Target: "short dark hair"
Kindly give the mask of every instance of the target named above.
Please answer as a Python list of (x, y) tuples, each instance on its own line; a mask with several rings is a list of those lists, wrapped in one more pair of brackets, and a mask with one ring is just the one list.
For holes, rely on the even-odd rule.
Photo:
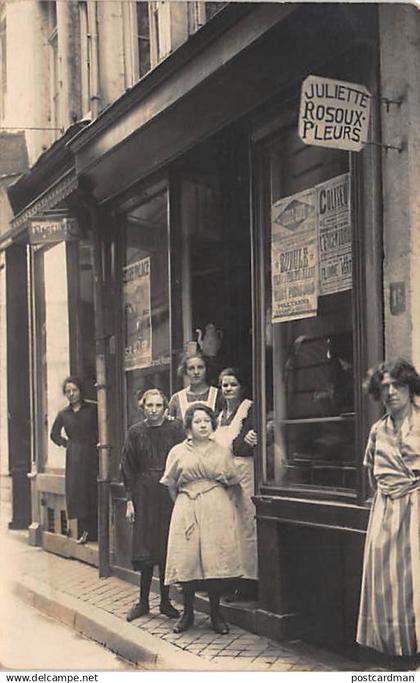
[(410, 396), (420, 395), (420, 376), (411, 363), (403, 358), (399, 357), (388, 361), (384, 361), (369, 370), (363, 385), (366, 392), (372, 396), (375, 400), (379, 400), (381, 396), (381, 384), (384, 376), (387, 372), (392, 379), (409, 388)]
[(187, 366), (188, 361), (194, 358), (197, 358), (203, 361), (207, 373), (208, 367), (207, 360), (201, 351), (197, 350), (196, 352), (185, 353), (181, 358), (180, 363), (178, 367), (177, 374), (181, 377), (186, 374)]
[(191, 406), (187, 408), (184, 418), (184, 425), (186, 430), (190, 430), (195, 412), (199, 410), (203, 411), (210, 417), (213, 431), (215, 431), (217, 427), (217, 419), (214, 411), (207, 404), (199, 402), (194, 402)]
[(242, 389), (244, 387), (245, 383), (242, 373), (240, 369), (236, 367), (227, 367), (222, 370), (219, 375), (218, 380), (218, 384), (221, 388), (222, 381), (225, 376), (231, 376), (235, 377)]
[(66, 377), (62, 384), (62, 391), (64, 395), (65, 393), (67, 384), (71, 383), (75, 385), (79, 390), (82, 397), (83, 397), (84, 393), (83, 383), (79, 376), (70, 376)]

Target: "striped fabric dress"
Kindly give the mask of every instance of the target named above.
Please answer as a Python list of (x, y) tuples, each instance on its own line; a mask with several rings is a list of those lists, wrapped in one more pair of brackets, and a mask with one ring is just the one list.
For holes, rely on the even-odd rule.
[(387, 414), (372, 427), (363, 464), (369, 468), (371, 480), (376, 481), (377, 489), (374, 498), (366, 538), (360, 606), (356, 640), (360, 644), (390, 655), (412, 655), (420, 651), (420, 408), (414, 405), (399, 430), (395, 431), (391, 417)]

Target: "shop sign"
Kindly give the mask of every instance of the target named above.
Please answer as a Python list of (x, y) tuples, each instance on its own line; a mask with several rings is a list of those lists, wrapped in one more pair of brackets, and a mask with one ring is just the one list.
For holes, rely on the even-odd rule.
[(317, 200), (317, 214), (319, 249), (319, 259), (320, 295), (326, 295), (352, 288), (352, 236), (350, 214), (350, 177), (347, 173), (336, 177), (316, 186)]
[(123, 281), (125, 337), (124, 370), (126, 371), (148, 367), (152, 364), (152, 334), (150, 277), (151, 273), (150, 256), (123, 267)]
[(318, 257), (315, 189), (311, 188), (302, 192), (275, 202), (272, 207), (272, 322), (275, 323), (315, 316), (317, 312), (318, 282)]
[(49, 217), (50, 218), (31, 219), (29, 227), (29, 243), (34, 245), (37, 244), (54, 243), (64, 241), (71, 241), (79, 239), (79, 227), (76, 219), (69, 217), (59, 217), (55, 218)]
[(371, 95), (363, 85), (311, 75), (305, 79), (302, 85), (299, 118), (299, 136), (305, 144), (341, 149), (351, 151), (360, 151), (368, 138), (368, 133)]

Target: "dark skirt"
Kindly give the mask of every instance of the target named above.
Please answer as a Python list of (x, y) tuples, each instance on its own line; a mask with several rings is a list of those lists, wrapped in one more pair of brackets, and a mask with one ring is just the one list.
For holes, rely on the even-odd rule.
[(152, 470), (141, 474), (136, 485), (136, 493), (134, 502), (135, 512), (135, 522), (133, 527), (132, 550), (132, 562), (134, 570), (140, 570), (147, 566), (159, 565), (164, 568), (166, 560), (167, 543), (171, 516), (173, 505), (167, 488), (158, 483), (164, 471)]
[(69, 441), (66, 453), (65, 485), (66, 499), (67, 515), (69, 519), (81, 518), (90, 516), (95, 514), (97, 510), (97, 487), (98, 465), (98, 456), (96, 446), (88, 442), (81, 442)]

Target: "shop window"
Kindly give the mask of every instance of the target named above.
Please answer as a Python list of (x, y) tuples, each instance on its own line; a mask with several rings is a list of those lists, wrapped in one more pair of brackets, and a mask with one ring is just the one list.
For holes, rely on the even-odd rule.
[(57, 412), (66, 404), (62, 392), (62, 381), (70, 372), (70, 353), (66, 247), (64, 242), (55, 245), (48, 249), (37, 251), (38, 266), (37, 291), (39, 303), (38, 309), (41, 315), (37, 317), (39, 349), (38, 349), (40, 402), (38, 416), (43, 426), (43, 451), (46, 456), (46, 465), (50, 468), (64, 468), (64, 461), (65, 451), (53, 443), (48, 437)]
[(352, 244), (353, 222), (350, 215), (351, 195), (348, 158), (347, 152), (306, 146), (300, 141), (295, 126), (286, 125), (277, 131), (276, 137), (264, 146), (262, 166), (264, 175), (264, 284), (266, 458), (264, 465), (264, 481), (270, 485), (327, 486), (341, 489), (354, 489), (356, 484), (355, 439)]
[(139, 419), (136, 395), (148, 388), (159, 387), (169, 396), (170, 390), (170, 367), (171, 355), (170, 332), (169, 254), (168, 235), (168, 210), (167, 191), (162, 191), (138, 206), (129, 210), (126, 215), (126, 235), (125, 258), (123, 268), (123, 314), (124, 336), (124, 362), (126, 401), (126, 419), (129, 426)]

